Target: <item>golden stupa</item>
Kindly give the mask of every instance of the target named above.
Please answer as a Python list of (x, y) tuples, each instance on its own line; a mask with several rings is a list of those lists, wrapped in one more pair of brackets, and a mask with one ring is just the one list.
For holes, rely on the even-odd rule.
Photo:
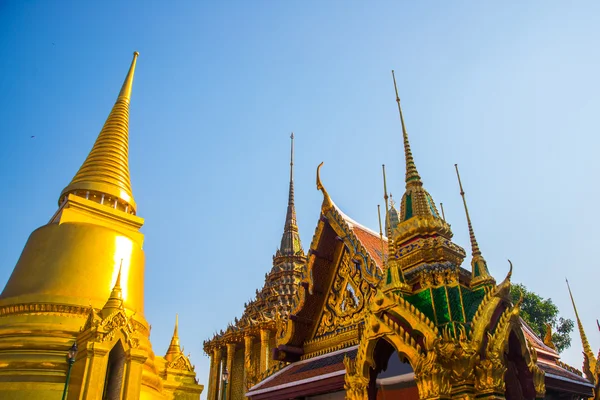
[(131, 188), (128, 160), (128, 140), (129, 106), (137, 57), (135, 52), (131, 66), (116, 102), (87, 158), (71, 182), (60, 194), (59, 207), (48, 223), (34, 231), (29, 238), (0, 298), (0, 399), (59, 399), (63, 392), (68, 368), (66, 353), (75, 341), (80, 349), (72, 366), (67, 399), (199, 399), (203, 386), (198, 384), (194, 368), (179, 346), (177, 321), (171, 343), (165, 357), (155, 356), (149, 339), (150, 327), (144, 316), (144, 267), (143, 234), (139, 231), (145, 221), (136, 214), (136, 205)]

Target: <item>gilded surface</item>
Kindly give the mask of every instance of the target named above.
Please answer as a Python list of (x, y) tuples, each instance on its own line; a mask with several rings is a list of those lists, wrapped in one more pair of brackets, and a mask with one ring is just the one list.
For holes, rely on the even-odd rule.
[(371, 292), (367, 281), (363, 279), (356, 265), (351, 262), (351, 254), (344, 248), (339, 266), (324, 309), (320, 324), (317, 330), (317, 336), (321, 336), (348, 325), (356, 323), (356, 318), (352, 318), (362, 310)]
[(76, 339), (79, 346), (79, 352), (72, 368), (68, 399), (99, 399), (102, 395), (107, 377), (108, 358), (117, 345), (121, 347), (126, 373), (121, 375), (122, 397), (129, 399), (198, 399), (203, 388), (197, 381), (189, 360), (181, 354), (171, 362), (154, 354), (149, 338), (149, 327), (144, 317), (144, 268), (143, 235), (139, 230), (145, 221), (136, 215), (136, 205), (131, 191), (128, 164), (128, 125), (129, 105), (137, 54), (135, 53), (131, 66), (116, 102), (89, 155), (69, 185), (59, 195), (59, 208), (47, 224), (33, 232), (27, 242), (0, 299), (0, 399), (54, 399), (62, 396), (67, 368), (65, 355)]

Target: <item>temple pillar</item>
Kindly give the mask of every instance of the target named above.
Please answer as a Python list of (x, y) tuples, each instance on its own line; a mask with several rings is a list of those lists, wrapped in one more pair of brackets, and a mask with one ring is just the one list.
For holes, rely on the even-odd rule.
[(244, 388), (247, 392), (253, 384), (252, 361), (252, 355), (253, 337), (249, 335), (244, 337)]
[(130, 349), (126, 354), (126, 361), (127, 365), (124, 383), (122, 391), (124, 399), (138, 399), (140, 396), (141, 382), (143, 366), (149, 356), (145, 351), (137, 349)]
[(260, 339), (261, 343), (260, 350), (261, 348), (260, 361), (260, 373), (264, 373), (269, 367), (270, 353), (269, 355), (270, 350), (269, 347), (270, 337), (271, 331), (266, 329), (261, 329), (260, 334)]
[(226, 400), (231, 400), (231, 389), (233, 378), (233, 363), (235, 354), (235, 350), (236, 344), (234, 343), (227, 343), (226, 347), (227, 349), (227, 360), (226, 364), (229, 377), (228, 376), (228, 381), (224, 389), (226, 393)]
[(214, 379), (215, 362), (214, 350), (209, 354), (210, 360), (209, 374), (208, 389), (207, 398), (208, 400), (212, 400), (213, 398), (213, 392), (215, 384)]
[(214, 374), (211, 381), (213, 382), (213, 389), (212, 396), (207, 400), (220, 400), (221, 374), (221, 370), (222, 358), (221, 349), (216, 347), (213, 351), (214, 363), (215, 367)]

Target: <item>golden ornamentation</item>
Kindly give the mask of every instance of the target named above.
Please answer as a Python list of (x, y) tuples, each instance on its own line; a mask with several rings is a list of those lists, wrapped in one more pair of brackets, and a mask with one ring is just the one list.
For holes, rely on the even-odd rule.
[(346, 372), (345, 377), (345, 383), (344, 388), (346, 392), (346, 400), (368, 400), (368, 392), (369, 380), (364, 378), (361, 374), (356, 371), (356, 366), (355, 361), (345, 356), (343, 360)]
[(354, 316), (361, 311), (371, 292), (367, 281), (362, 278), (358, 268), (351, 262), (351, 255), (348, 250), (343, 249), (340, 263), (329, 294), (327, 298), (320, 323), (316, 335), (321, 336), (348, 325), (356, 322)]
[[(0, 384), (0, 397), (8, 399), (37, 398), (55, 398), (64, 388), (65, 361), (58, 358), (77, 340), (79, 351), (70, 382), (69, 397), (85, 399), (103, 392), (106, 378), (112, 376), (107, 370), (108, 360), (115, 346), (122, 346), (125, 373), (121, 374), (123, 398), (163, 399), (169, 397), (200, 395), (204, 386), (198, 385), (193, 371), (169, 370), (165, 357), (155, 357), (149, 337), (149, 327), (144, 317), (144, 235), (139, 231), (145, 221), (136, 215), (136, 206), (131, 188), (128, 164), (129, 108), (134, 72), (138, 55), (136, 51), (118, 97), (88, 156), (69, 184), (61, 193), (58, 200), (59, 207), (48, 223), (35, 230), (30, 236), (0, 298), (0, 361), (5, 379)], [(11, 345), (17, 333), (20, 344), (18, 350)], [(30, 362), (34, 353), (36, 362)]]

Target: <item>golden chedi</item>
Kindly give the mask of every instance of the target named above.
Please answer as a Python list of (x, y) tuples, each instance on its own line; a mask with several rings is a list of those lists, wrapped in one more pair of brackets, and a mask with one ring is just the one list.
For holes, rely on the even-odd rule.
[(139, 231), (145, 221), (138, 216), (130, 181), (128, 162), (128, 141), (129, 107), (137, 56), (136, 52), (121, 91), (91, 151), (71, 182), (60, 194), (59, 207), (48, 223), (34, 231), (29, 238), (9, 280), (0, 297), (0, 399), (59, 399), (63, 391), (67, 369), (66, 353), (75, 341), (80, 348), (72, 368), (67, 399), (198, 399), (203, 387), (197, 383), (193, 366), (180, 349), (177, 327), (166, 357), (155, 356), (149, 339), (150, 327), (144, 316), (144, 267), (143, 234)]

